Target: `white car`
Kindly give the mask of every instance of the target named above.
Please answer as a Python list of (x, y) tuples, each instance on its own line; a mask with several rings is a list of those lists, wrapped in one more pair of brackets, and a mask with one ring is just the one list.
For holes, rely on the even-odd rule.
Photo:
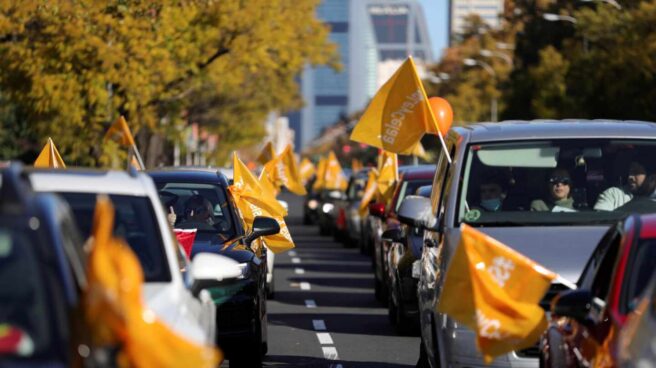
[[(143, 268), (145, 281), (143, 295), (146, 305), (165, 323), (176, 332), (191, 341), (211, 346), (215, 343), (216, 327), (215, 323), (216, 309), (208, 291), (201, 291), (196, 298), (189, 289), (193, 281), (191, 275), (220, 280), (228, 270), (228, 265), (221, 263), (221, 256), (215, 254), (198, 261), (204, 266), (194, 271), (195, 260), (190, 267), (184, 257), (179, 257), (179, 246), (172, 232), (155, 187), (149, 176), (142, 173), (117, 171), (101, 171), (90, 169), (78, 169), (74, 170), (34, 170), (29, 172), (29, 179), (35, 191), (57, 193), (67, 201), (73, 211), (82, 235), (90, 234), (97, 193), (110, 196), (115, 208), (115, 234), (125, 239), (138, 257)], [(216, 262), (214, 269), (207, 267), (208, 262)]]

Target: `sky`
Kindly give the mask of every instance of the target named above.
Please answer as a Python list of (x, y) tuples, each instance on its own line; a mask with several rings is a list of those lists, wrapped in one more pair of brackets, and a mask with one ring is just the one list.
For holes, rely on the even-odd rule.
[(447, 45), (448, 32), (447, 28), (448, 8), (448, 0), (419, 0), (424, 10), (429, 31), (434, 56), (436, 61), (440, 59), (442, 51)]

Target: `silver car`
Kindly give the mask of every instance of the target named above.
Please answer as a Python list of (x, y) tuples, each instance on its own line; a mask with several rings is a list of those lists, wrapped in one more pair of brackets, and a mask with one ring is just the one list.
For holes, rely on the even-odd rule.
[[(592, 121), (579, 120), (557, 121), (540, 120), (477, 124), (452, 129), (446, 138), (446, 145), (453, 160), (450, 164), (443, 153), (439, 157), (430, 200), (424, 198), (423, 203), (431, 218), (421, 218), (422, 208), (415, 209), (415, 215), (407, 214), (401, 221), (424, 223), (425, 233), (418, 290), (422, 341), (419, 366), (442, 367), (484, 367), (483, 359), (476, 347), (474, 332), (436, 311), (447, 266), (459, 242), (459, 224), (466, 223), (495, 238), (573, 282), (577, 280), (588, 258), (610, 223), (626, 215), (622, 206), (645, 194), (628, 172), (637, 161), (643, 168), (643, 178), (656, 178), (656, 125), (648, 122)], [(530, 348), (497, 357), (489, 367), (538, 367), (538, 345)], [(545, 308), (551, 296), (565, 286), (555, 283), (544, 298)]]

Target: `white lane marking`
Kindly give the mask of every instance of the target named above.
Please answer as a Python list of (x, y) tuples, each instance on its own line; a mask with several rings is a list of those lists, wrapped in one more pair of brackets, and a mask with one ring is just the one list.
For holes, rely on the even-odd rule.
[(288, 255), (291, 257), (295, 257), (297, 256), (297, 252), (292, 250), (288, 252)]
[(313, 300), (305, 300), (305, 304), (307, 308), (316, 308), (317, 306), (315, 301)]
[(324, 320), (313, 320), (313, 326), (314, 330), (321, 331), (326, 331), (327, 329)]
[(299, 264), (301, 261), (301, 259), (297, 257), (295, 257), (291, 259), (291, 262), (294, 264)]
[(333, 340), (330, 334), (330, 333), (325, 332), (323, 333), (316, 333), (318, 339), (321, 345), (329, 345), (333, 344)]
[(302, 268), (295, 268), (294, 272), (296, 273), (294, 274), (304, 274), (305, 272), (306, 271)]
[(322, 347), (323, 354), (325, 359), (332, 360), (338, 360), (339, 358), (337, 351), (335, 347)]
[(311, 288), (310, 283), (308, 282), (301, 282), (300, 285), (300, 289), (303, 290), (310, 290)]
[(343, 368), (342, 364), (332, 364), (328, 367), (331, 368)]

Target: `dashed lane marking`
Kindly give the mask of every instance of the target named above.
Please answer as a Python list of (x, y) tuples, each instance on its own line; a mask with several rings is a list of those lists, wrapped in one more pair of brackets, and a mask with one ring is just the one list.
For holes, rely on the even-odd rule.
[(338, 360), (339, 358), (338, 353), (335, 347), (322, 347), (323, 354), (325, 359), (330, 360)]
[(295, 257), (291, 259), (291, 262), (294, 264), (299, 264), (301, 261), (301, 259), (297, 257)]
[(305, 300), (305, 306), (308, 308), (316, 308), (317, 306), (315, 301), (313, 300)]
[(321, 345), (331, 345), (334, 343), (330, 333), (324, 332), (322, 333), (316, 333), (318, 339)]
[(313, 326), (314, 330), (321, 331), (326, 331), (327, 329), (324, 320), (313, 320)]
[(295, 268), (294, 272), (296, 273), (294, 274), (305, 274), (305, 270), (302, 268)]
[(310, 283), (308, 282), (301, 282), (300, 285), (300, 289), (303, 290), (310, 290), (311, 288)]
[(289, 251), (288, 253), (290, 257), (295, 257), (297, 256), (297, 252), (292, 250), (293, 251)]

